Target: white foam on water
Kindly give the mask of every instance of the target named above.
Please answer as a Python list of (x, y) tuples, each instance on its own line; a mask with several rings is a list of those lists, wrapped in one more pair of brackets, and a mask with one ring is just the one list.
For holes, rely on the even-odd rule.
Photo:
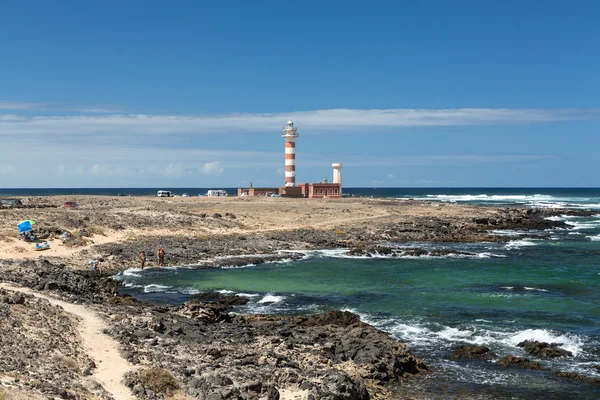
[(178, 289), (178, 292), (184, 294), (188, 294), (192, 295), (200, 293), (200, 291), (195, 288), (189, 287), (184, 288)]
[(600, 233), (599, 235), (593, 236), (585, 236), (588, 238), (592, 241), (600, 241)]
[(507, 256), (505, 255), (492, 253), (490, 252), (482, 252), (484, 253), (479, 253), (475, 256), (478, 258), (504, 258)]
[(492, 230), (488, 232), (493, 235), (502, 236), (516, 236), (527, 235), (531, 233), (529, 232), (514, 230)]
[(228, 294), (232, 294), (236, 293), (234, 291), (225, 289), (223, 289), (215, 291), (221, 294), (230, 295)]
[(167, 290), (173, 288), (170, 286), (155, 284), (150, 284), (145, 286), (144, 287), (144, 293), (163, 292)]
[(549, 292), (548, 290), (540, 288), (530, 287), (524, 287), (525, 290), (533, 291), (548, 292)]
[(502, 298), (508, 298), (506, 299), (521, 297), (530, 297), (530, 296), (526, 294), (510, 293), (483, 293), (485, 294), (480, 294), (481, 297)]
[[(586, 357), (584, 349), (584, 338), (574, 334), (557, 332), (541, 329), (531, 329), (512, 331), (490, 329), (484, 326), (495, 322), (483, 319), (476, 319), (477, 324), (463, 328), (459, 328), (442, 325), (435, 323), (423, 323), (419, 321), (408, 321), (402, 318), (394, 318), (382, 319), (366, 313), (361, 313), (351, 308), (346, 308), (341, 311), (349, 311), (358, 315), (362, 321), (389, 333), (398, 339), (405, 341), (412, 346), (424, 348), (435, 351), (446, 346), (453, 346), (459, 343), (466, 343), (474, 345), (484, 345), (499, 353), (513, 352), (520, 348), (516, 345), (523, 341), (528, 340), (559, 344), (558, 346), (573, 353), (574, 358), (562, 359), (553, 361), (568, 363), (563, 367), (567, 369), (581, 368), (580, 361), (584, 361), (579, 356)], [(516, 321), (502, 321), (506, 323), (513, 323)]]
[(236, 295), (241, 297), (252, 298), (260, 296), (259, 294), (243, 293), (236, 293)]
[(222, 266), (218, 268), (225, 269), (240, 269), (256, 266), (256, 264), (250, 263), (249, 264), (239, 265), (232, 265)]
[(576, 230), (581, 230), (594, 229), (600, 227), (600, 223), (599, 219), (594, 221), (586, 222), (582, 222), (566, 221), (565, 223), (570, 226), (573, 227), (569, 229)]
[(513, 240), (508, 242), (505, 246), (506, 249), (517, 249), (523, 247), (530, 246), (534, 246), (537, 244), (527, 239), (523, 239), (521, 240)]
[(138, 268), (131, 268), (124, 270), (122, 273), (123, 276), (129, 276), (140, 277), (142, 276), (138, 273), (142, 271), (142, 269)]
[(583, 340), (579, 336), (571, 334), (559, 334), (543, 329), (528, 329), (519, 332), (507, 339), (509, 345), (516, 346), (521, 342), (526, 340), (550, 343), (556, 343), (560, 345), (560, 347), (573, 353), (576, 358), (583, 350)]
[(562, 215), (558, 216), (552, 216), (544, 218), (545, 220), (554, 221), (564, 221), (568, 218), (566, 217), (568, 216)]
[(266, 303), (278, 303), (282, 301), (287, 297), (285, 296), (277, 296), (270, 293), (269, 293), (257, 302), (261, 304)]
[(454, 195), (432, 194), (425, 197), (417, 199), (437, 200), (445, 202), (462, 202), (473, 201), (496, 202), (520, 202), (520, 203), (536, 201), (545, 202), (553, 202), (559, 200), (550, 195), (537, 194), (529, 195), (498, 195), (476, 194)]
[(557, 209), (562, 208), (568, 208), (568, 204), (564, 202), (530, 202), (525, 205), (538, 208), (553, 208)]
[(512, 290), (515, 288), (512, 286), (507, 286), (506, 287), (502, 287), (500, 288), (508, 290)]
[(141, 288), (145, 286), (137, 284), (136, 284), (132, 282), (124, 282), (123, 285), (124, 287), (131, 288)]

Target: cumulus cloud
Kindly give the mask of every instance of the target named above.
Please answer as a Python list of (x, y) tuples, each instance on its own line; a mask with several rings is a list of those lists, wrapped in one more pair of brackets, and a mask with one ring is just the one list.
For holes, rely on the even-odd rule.
[(109, 134), (118, 135), (126, 132), (132, 134), (150, 134), (191, 133), (204, 134), (260, 132), (271, 131), (289, 118), (294, 119), (299, 125), (300, 132), (309, 133), (317, 133), (322, 131), (343, 133), (353, 129), (398, 128), (417, 127), (508, 125), (576, 120), (600, 119), (600, 109), (505, 109), (465, 108), (463, 109), (382, 109), (363, 110), (353, 109), (335, 109), (291, 112), (285, 113), (208, 115), (200, 116), (130, 114), (51, 116), (36, 116), (19, 119), (0, 120), (0, 135), (23, 134), (27, 135), (42, 134), (64, 135), (69, 134), (85, 135), (100, 134)]
[(203, 164), (205, 165), (201, 168), (201, 172), (206, 175), (218, 175), (223, 173), (224, 172), (224, 168), (221, 161), (213, 161), (215, 162), (210, 162)]

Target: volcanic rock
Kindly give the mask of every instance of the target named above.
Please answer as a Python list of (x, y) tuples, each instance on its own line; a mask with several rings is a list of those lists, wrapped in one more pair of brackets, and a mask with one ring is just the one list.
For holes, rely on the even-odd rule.
[(557, 344), (550, 344), (545, 342), (531, 341), (523, 341), (518, 344), (518, 346), (524, 348), (525, 351), (531, 354), (544, 358), (564, 357), (573, 355), (570, 351), (559, 348)]
[(488, 360), (497, 357), (496, 353), (490, 352), (489, 347), (483, 346), (466, 345), (464, 346), (459, 346), (450, 356), (451, 359), (464, 359), (480, 358)]
[(516, 357), (510, 354), (498, 360), (496, 364), (507, 367), (516, 367), (535, 370), (550, 370), (547, 368), (543, 367), (540, 363), (532, 361), (526, 358), (520, 357)]

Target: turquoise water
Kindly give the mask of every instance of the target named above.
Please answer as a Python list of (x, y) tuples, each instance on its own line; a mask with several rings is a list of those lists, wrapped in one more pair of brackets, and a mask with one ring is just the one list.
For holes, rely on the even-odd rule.
[[(358, 313), (362, 320), (388, 332), (404, 342), (431, 366), (433, 373), (424, 379), (413, 380), (398, 387), (398, 391), (428, 393), (434, 398), (451, 398), (465, 392), (474, 393), (484, 398), (549, 398), (572, 399), (600, 398), (599, 386), (560, 379), (547, 372), (506, 369), (484, 361), (450, 361), (447, 356), (459, 344), (484, 344), (500, 356), (511, 354), (535, 359), (516, 345), (523, 340), (537, 340), (557, 343), (574, 354), (572, 358), (540, 361), (555, 371), (572, 371), (589, 376), (600, 377), (593, 365), (600, 365), (600, 215), (593, 217), (558, 217), (569, 224), (570, 229), (539, 232), (508, 232), (515, 236), (507, 243), (442, 244), (438, 243), (394, 243), (399, 247), (449, 248), (472, 252), (474, 256), (434, 258), (359, 258), (347, 256), (343, 249), (306, 252), (301, 260), (215, 270), (199, 270), (180, 268), (138, 270), (131, 269), (116, 277), (125, 281), (127, 292), (137, 297), (161, 302), (176, 303), (187, 300), (191, 294), (208, 290), (236, 293), (249, 298), (249, 304), (234, 310), (239, 313), (263, 313), (305, 315), (332, 309), (343, 309)], [(594, 208), (599, 199), (587, 198), (582, 203)]]

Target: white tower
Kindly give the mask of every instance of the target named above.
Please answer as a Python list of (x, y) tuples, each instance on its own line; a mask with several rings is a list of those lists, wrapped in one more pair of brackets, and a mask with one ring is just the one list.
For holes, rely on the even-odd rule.
[(342, 180), (342, 163), (334, 163), (332, 164), (333, 170), (333, 183), (339, 184), (340, 186), (340, 194), (341, 196)]
[(285, 186), (295, 186), (295, 140), (299, 135), (296, 128), (293, 123), (291, 118), (283, 129), (282, 137), (285, 138)]

